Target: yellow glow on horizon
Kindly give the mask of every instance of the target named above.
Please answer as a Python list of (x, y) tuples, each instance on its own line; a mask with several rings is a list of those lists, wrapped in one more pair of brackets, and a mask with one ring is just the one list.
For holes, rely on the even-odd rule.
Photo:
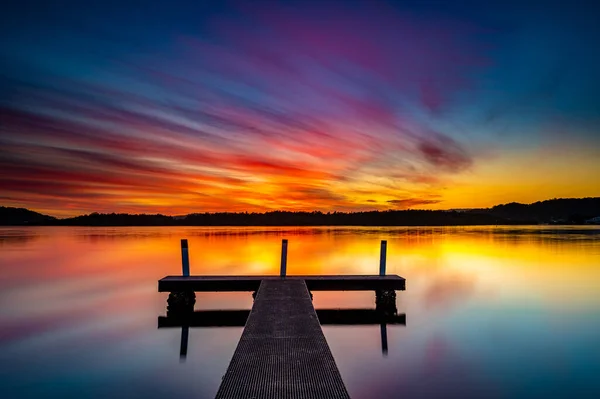
[(487, 160), (476, 165), (474, 170), (452, 178), (452, 184), (442, 191), (443, 201), (431, 207), (433, 209), (468, 208), (490, 207), (495, 205), (512, 202), (530, 203), (555, 198), (575, 198), (600, 196), (600, 168), (599, 155), (590, 151), (580, 153), (570, 152), (558, 157), (554, 154), (540, 154), (536, 156), (528, 153), (515, 154), (508, 157)]
[[(281, 170), (274, 164), (241, 160), (240, 165), (231, 169), (195, 165), (184, 160), (180, 161), (181, 175), (162, 175), (162, 183), (155, 183), (151, 174), (138, 173), (135, 178), (146, 179), (150, 187), (134, 187), (91, 181), (80, 191), (86, 195), (79, 199), (76, 194), (67, 200), (50, 192), (28, 196), (27, 203), (9, 199), (2, 205), (21, 207), (59, 217), (70, 217), (93, 212), (139, 213), (177, 215), (199, 212), (262, 212), (272, 210), (303, 211), (354, 211), (400, 209), (430, 209), (485, 208), (509, 202), (529, 203), (555, 198), (572, 198), (600, 196), (600, 155), (594, 147), (570, 149), (561, 147), (556, 149), (534, 152), (523, 150), (476, 160), (469, 169), (451, 173), (432, 170), (420, 171), (415, 176), (395, 175), (393, 170), (381, 170), (368, 165), (357, 164), (355, 170), (347, 171), (341, 166), (328, 170), (327, 165), (322, 165), (322, 170), (300, 165)], [(243, 168), (244, 162), (248, 162), (248, 168)]]
[[(388, 241), (387, 273), (401, 275), (407, 279), (407, 294), (399, 304), (415, 310), (423, 307), (443, 310), (452, 303), (466, 302), (488, 306), (508, 302), (516, 306), (530, 307), (542, 304), (560, 309), (597, 307), (600, 300), (600, 247), (592, 235), (562, 235), (538, 228), (526, 228), (524, 232), (513, 233), (514, 228), (471, 227), (467, 228), (289, 228), (272, 227), (248, 228), (182, 228), (127, 227), (123, 228), (32, 228), (37, 237), (27, 243), (32, 251), (5, 251), (2, 259), (9, 265), (24, 259), (31, 265), (44, 264), (34, 270), (37, 279), (51, 278), (57, 284), (76, 276), (90, 284), (103, 284), (106, 274), (118, 278), (119, 287), (181, 273), (180, 238), (187, 237), (189, 242), (191, 272), (195, 275), (279, 275), (282, 237), (289, 239), (287, 271), (289, 275), (364, 274), (377, 274), (379, 267), (379, 247), (381, 238)], [(13, 278), (32, 271), (12, 268), (6, 272)], [(335, 299), (336, 295), (322, 297)]]

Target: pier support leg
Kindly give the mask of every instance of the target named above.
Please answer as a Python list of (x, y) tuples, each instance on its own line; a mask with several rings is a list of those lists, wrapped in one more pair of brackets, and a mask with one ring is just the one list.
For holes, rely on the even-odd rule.
[[(196, 299), (194, 291), (182, 291), (180, 292), (171, 292), (167, 300), (167, 315), (172, 314), (192, 313), (193, 312)], [(190, 275), (189, 257), (188, 248), (188, 243), (187, 239), (181, 239), (182, 269), (182, 276), (186, 277)], [(182, 343), (183, 341), (183, 330), (182, 332)], [(183, 349), (183, 342), (182, 347)]]
[(381, 241), (380, 258), (380, 264), (379, 275), (382, 276), (386, 275), (386, 263), (387, 247), (387, 243), (386, 239)]
[(383, 289), (381, 290), (376, 290), (376, 310), (381, 312), (387, 315), (397, 315), (396, 298), (396, 294), (395, 290), (387, 290)]
[(280, 275), (281, 277), (285, 277), (286, 275), (287, 261), (287, 254), (288, 240), (283, 238), (282, 243), (281, 261), (280, 270)]
[(171, 292), (167, 300), (167, 315), (172, 314), (192, 313), (193, 312), (196, 299), (195, 293), (192, 291), (185, 291), (181, 292)]
[(182, 263), (182, 276), (189, 276), (190, 274), (189, 256), (188, 243), (187, 239), (181, 239), (181, 243)]

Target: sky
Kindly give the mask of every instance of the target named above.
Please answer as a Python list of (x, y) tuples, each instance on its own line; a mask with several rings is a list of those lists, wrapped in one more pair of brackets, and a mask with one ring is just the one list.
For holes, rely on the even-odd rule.
[(7, 1), (0, 18), (0, 205), (24, 207), (59, 217), (94, 212), (162, 213), (172, 215), (196, 212), (293, 210), (348, 211), (399, 209), (443, 209), (485, 207), (514, 201), (528, 203), (551, 198), (600, 196), (600, 26), (596, 20), (600, 7), (586, 2), (437, 1), (145, 1)]

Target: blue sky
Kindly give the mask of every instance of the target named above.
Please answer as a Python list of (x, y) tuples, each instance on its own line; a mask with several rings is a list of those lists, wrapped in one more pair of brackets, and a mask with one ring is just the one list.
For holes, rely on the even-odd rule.
[(600, 57), (597, 50), (600, 30), (594, 19), (599, 7), (587, 2), (538, 3), (500, 2), (263, 2), (63, 2), (10, 2), (1, 19), (0, 59), (1, 165), (6, 172), (2, 179), (2, 203), (64, 214), (93, 211), (184, 212), (193, 211), (293, 209), (355, 210), (403, 207), (440, 208), (485, 206), (512, 201), (528, 202), (554, 197), (600, 195), (598, 182), (600, 146)]

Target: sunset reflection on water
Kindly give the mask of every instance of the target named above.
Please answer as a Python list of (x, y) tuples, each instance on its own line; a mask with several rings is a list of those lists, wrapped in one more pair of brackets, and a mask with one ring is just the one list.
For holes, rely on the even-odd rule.
[[(407, 315), (407, 326), (388, 326), (389, 356), (381, 357), (379, 326), (324, 326), (324, 332), (349, 391), (353, 398), (392, 397), (440, 396), (535, 397), (561, 392), (586, 396), (600, 392), (600, 385), (590, 373), (600, 370), (600, 352), (596, 335), (600, 324), (600, 229), (592, 227), (535, 226), (531, 227), (374, 228), (344, 227), (253, 228), (141, 227), (120, 228), (48, 227), (0, 229), (0, 303), (2, 330), (0, 337), (0, 385), (8, 394), (1, 397), (107, 397), (161, 397), (182, 394), (213, 398), (242, 331), (240, 327), (191, 329), (187, 361), (179, 364), (179, 330), (156, 328), (157, 316), (165, 314), (166, 294), (157, 293), (157, 280), (166, 275), (181, 274), (179, 239), (189, 239), (192, 275), (254, 275), (278, 274), (282, 238), (289, 239), (287, 274), (377, 274), (380, 239), (388, 240), (387, 272), (407, 278), (407, 290), (398, 294), (398, 311)], [(315, 308), (374, 308), (373, 292), (314, 292)], [(249, 293), (198, 293), (196, 309), (250, 309), (253, 300)]]

